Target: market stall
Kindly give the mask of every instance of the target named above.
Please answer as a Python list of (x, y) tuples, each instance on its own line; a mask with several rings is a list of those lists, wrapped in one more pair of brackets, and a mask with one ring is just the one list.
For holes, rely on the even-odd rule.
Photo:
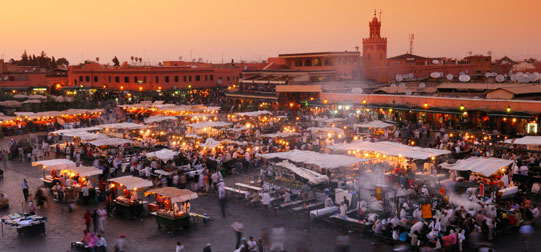
[(178, 152), (173, 151), (169, 149), (163, 149), (161, 150), (147, 153), (146, 156), (148, 158), (156, 158), (165, 161), (172, 160), (177, 154), (178, 156)]
[(151, 181), (129, 175), (129, 176), (118, 177), (109, 179), (111, 192), (115, 198), (114, 203), (115, 214), (124, 216), (130, 218), (135, 218), (143, 215), (144, 211), (143, 203), (142, 197), (143, 189), (151, 187), (153, 185)]
[(47, 218), (40, 216), (35, 215), (21, 214), (16, 213), (1, 217), (1, 221), (2, 225), (7, 224), (5, 225), (11, 226), (16, 228), (20, 239), (24, 236), (30, 236), (45, 235), (45, 222), (47, 222)]
[[(76, 163), (70, 160), (66, 159), (51, 159), (49, 160), (45, 160), (34, 162), (33, 161), (32, 166), (42, 166), (44, 177), (40, 179), (44, 182), (44, 186), (48, 188), (52, 188), (58, 181), (57, 170), (68, 169), (76, 167)], [(50, 175), (45, 176), (45, 171), (50, 171)]]
[[(97, 177), (103, 173), (103, 171), (95, 167), (83, 166), (78, 166), (80, 167), (75, 167), (61, 170), (59, 175), (64, 176), (65, 180), (64, 189), (65, 198), (69, 199), (72, 198), (78, 202), (83, 202), (86, 200), (90, 201), (84, 203), (96, 203), (94, 200), (98, 194), (98, 182)], [(85, 186), (88, 188), (89, 195), (88, 199), (84, 199), (82, 191)]]
[(155, 195), (156, 199), (155, 203), (150, 203), (148, 208), (154, 210), (151, 214), (156, 216), (156, 221), (158, 225), (158, 228), (164, 227), (169, 231), (185, 230), (190, 228), (190, 201), (198, 197), (197, 193), (191, 191), (186, 189), (180, 189), (173, 187), (164, 187), (150, 190), (145, 193), (146, 196)]

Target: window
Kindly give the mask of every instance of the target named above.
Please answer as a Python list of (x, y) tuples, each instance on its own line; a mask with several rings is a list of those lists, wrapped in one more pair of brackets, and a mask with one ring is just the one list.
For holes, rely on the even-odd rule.
[(126, 76), (124, 78), (124, 83), (129, 83), (129, 78), (130, 77)]
[(94, 76), (94, 82), (98, 82), (98, 76)]
[(146, 83), (147, 81), (147, 77), (143, 77), (143, 83)]
[(174, 79), (175, 82), (179, 82), (179, 76), (175, 76)]
[(168, 83), (169, 83), (169, 76), (165, 76), (165, 82)]
[(187, 80), (187, 76), (185, 74), (183, 77), (183, 81), (186, 82)]
[(312, 61), (310, 59), (306, 59), (304, 62), (304, 66), (312, 66)]
[(133, 77), (133, 82), (136, 83), (138, 83), (138, 77), (136, 76)]
[(120, 82), (120, 80), (119, 76), (115, 76), (115, 82), (118, 83)]
[(213, 75), (211, 73), (210, 77), (210, 81), (213, 81)]
[(192, 81), (192, 76), (190, 75), (188, 79), (189, 79), (189, 83), (190, 82)]
[(208, 81), (208, 75), (203, 76), (205, 77), (205, 81)]
[(108, 76), (108, 82), (112, 82), (111, 79), (112, 79), (111, 76)]
[(74, 85), (77, 85), (77, 79), (74, 79)]
[(294, 63), (295, 66), (300, 67), (298, 66), (303, 66), (303, 63), (301, 59), (296, 59)]
[(324, 65), (327, 66), (332, 66), (333, 65), (331, 59), (330, 58), (326, 58), (324, 62)]
[(88, 82), (90, 81), (90, 76), (85, 76), (85, 81)]
[(230, 81), (231, 77), (230, 79), (230, 76), (227, 76), (227, 81)]
[(196, 75), (195, 77), (195, 81), (200, 81), (200, 75)]
[(155, 78), (155, 82), (158, 83), (159, 83), (159, 76), (156, 76)]
[(79, 81), (82, 82), (84, 78), (83, 76), (79, 76)]

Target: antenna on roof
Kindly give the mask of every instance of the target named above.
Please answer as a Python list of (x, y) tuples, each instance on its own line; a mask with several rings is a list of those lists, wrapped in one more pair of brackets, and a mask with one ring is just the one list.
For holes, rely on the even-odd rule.
[(381, 23), (381, 14), (383, 13), (381, 9), (380, 8), (379, 15), (379, 20)]
[(409, 34), (409, 54), (413, 54), (413, 46), (414, 38), (414, 34), (412, 33), (413, 34)]

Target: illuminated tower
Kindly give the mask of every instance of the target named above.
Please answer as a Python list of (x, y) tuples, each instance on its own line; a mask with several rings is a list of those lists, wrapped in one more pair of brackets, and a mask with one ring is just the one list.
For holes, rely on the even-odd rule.
[(380, 21), (376, 16), (376, 10), (374, 10), (374, 16), (371, 22), (369, 22), (369, 26), (370, 30), (369, 37), (363, 39), (363, 53), (362, 57), (363, 61), (363, 73), (365, 78), (370, 80), (374, 80), (381, 83), (387, 81), (386, 72), (387, 46), (387, 38), (381, 36), (380, 32), (381, 28), (381, 10), (380, 13)]

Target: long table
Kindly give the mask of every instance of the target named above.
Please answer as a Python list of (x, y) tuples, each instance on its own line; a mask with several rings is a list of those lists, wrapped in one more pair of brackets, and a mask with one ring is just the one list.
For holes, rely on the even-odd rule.
[(172, 232), (182, 230), (190, 229), (190, 215), (185, 215), (181, 217), (175, 218), (157, 214), (156, 212), (151, 212), (151, 215), (155, 215), (156, 220), (159, 230), (162, 226), (165, 227), (168, 232)]
[(254, 190), (258, 192), (262, 191), (262, 188), (260, 187), (252, 186), (242, 183), (235, 183), (235, 186), (248, 189)]

